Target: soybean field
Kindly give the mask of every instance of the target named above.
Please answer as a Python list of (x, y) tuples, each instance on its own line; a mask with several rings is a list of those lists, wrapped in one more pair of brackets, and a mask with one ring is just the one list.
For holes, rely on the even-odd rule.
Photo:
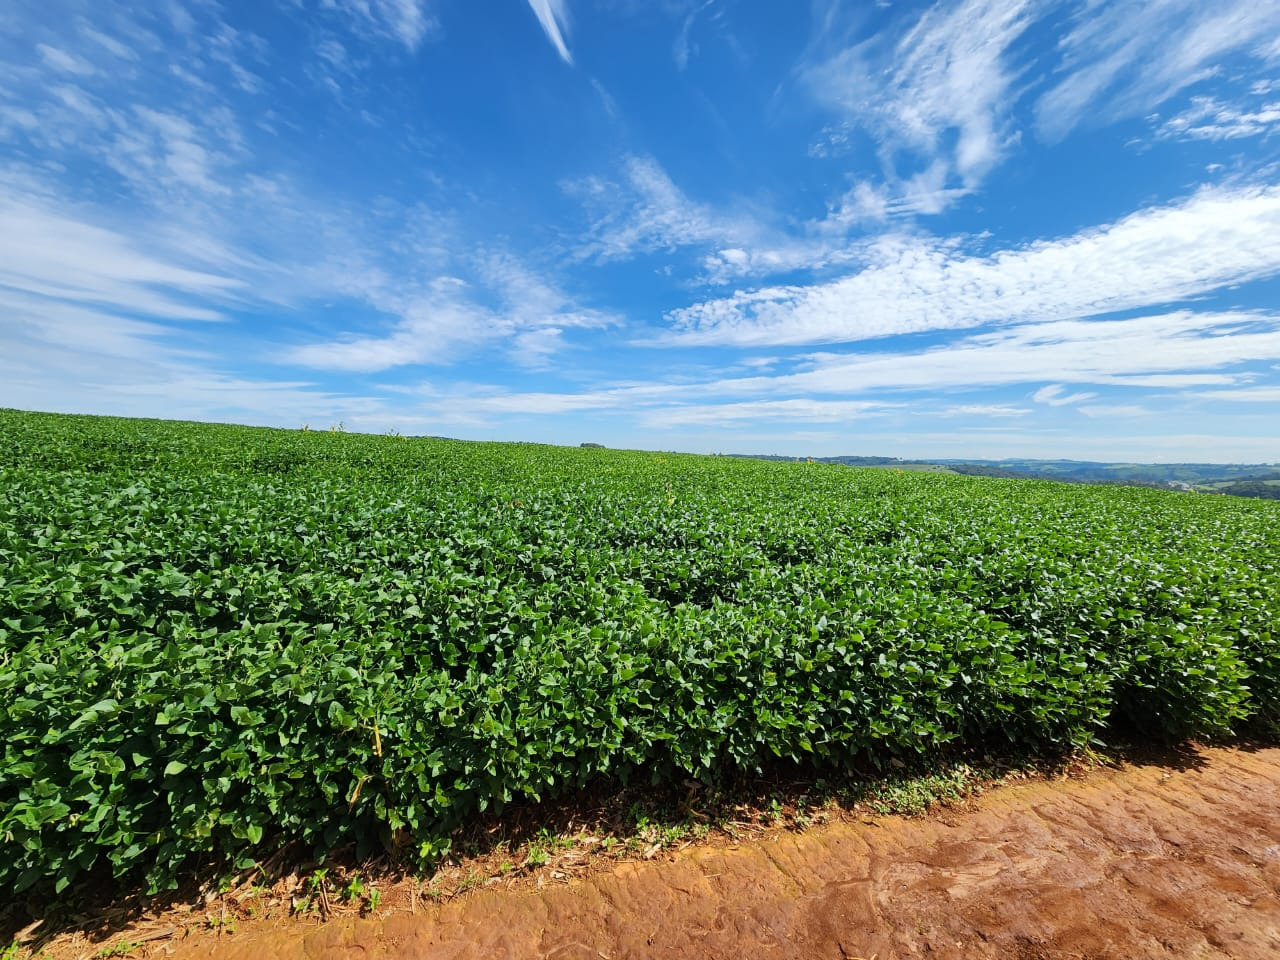
[(598, 782), (707, 780), (784, 761), (819, 766), (989, 744), (1068, 750), (1119, 735), (1164, 741), (1280, 728), (1280, 503), (1199, 494), (713, 457), (0, 412), (0, 890), (58, 893), (86, 877), (137, 877), (152, 891), (174, 886), (197, 861), (243, 868), (296, 841), (322, 852), (346, 844), (428, 861), (444, 852), (457, 825), (513, 801), (546, 799)]

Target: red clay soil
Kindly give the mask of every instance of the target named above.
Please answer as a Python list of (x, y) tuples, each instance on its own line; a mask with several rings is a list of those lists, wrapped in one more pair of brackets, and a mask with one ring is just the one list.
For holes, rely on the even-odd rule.
[(446, 903), (391, 910), (370, 919), (333, 919), (326, 923), (242, 924), (229, 937), (203, 933), (164, 945), (174, 957), (231, 960), (377, 958), (549, 958), (587, 960), (631, 958), (1017, 958), (1280, 958), (1280, 749), (1197, 751), (1182, 770), (1156, 765), (1097, 770), (1083, 779), (1025, 783), (993, 790), (963, 810), (916, 819), (840, 822), (744, 844), (692, 847), (664, 860), (619, 864), (575, 882), (514, 890), (482, 889)]

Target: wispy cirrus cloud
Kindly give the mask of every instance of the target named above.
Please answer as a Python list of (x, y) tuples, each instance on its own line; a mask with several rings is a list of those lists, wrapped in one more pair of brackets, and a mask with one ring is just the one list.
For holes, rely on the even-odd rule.
[(307, 420), (335, 422), (373, 414), (378, 404), (300, 380), (269, 380), (226, 372), (214, 343), (234, 333), (233, 311), (251, 298), (246, 281), (211, 264), (181, 243), (174, 247), (160, 231), (123, 232), (113, 225), (90, 222), (84, 209), (59, 204), (31, 184), (16, 195), (12, 183), (0, 178), (0, 315), (4, 316), (0, 372), (4, 404), (27, 408), (122, 415), (236, 419), (292, 425)]
[(672, 48), (672, 56), (678, 70), (682, 71), (687, 68), (691, 55), (697, 53), (697, 45), (692, 38), (692, 31), (699, 15), (705, 10), (713, 5), (714, 0), (705, 0), (695, 5), (684, 15)]
[(1079, 413), (1092, 419), (1106, 419), (1111, 420), (1153, 416), (1154, 411), (1140, 404), (1087, 404), (1077, 407)]
[(1239, 53), (1270, 61), (1280, 55), (1275, 39), (1280, 33), (1280, 5), (1252, 0), (1090, 0), (1076, 11), (1073, 25), (1060, 44), (1063, 59), (1062, 76), (1036, 103), (1036, 124), (1041, 138), (1056, 143), (1082, 122), (1109, 123), (1122, 118), (1145, 115), (1181, 91), (1218, 73), (1226, 56)]
[(860, 272), (832, 282), (746, 290), (672, 311), (668, 343), (753, 345), (847, 342), (917, 332), (959, 329), (993, 323), (1057, 320), (1182, 301), (1233, 284), (1280, 274), (1280, 186), (1207, 188), (1178, 203), (1140, 211), (1114, 223), (1057, 240), (1044, 241), (979, 257), (963, 255), (952, 245), (910, 238), (888, 238), (872, 249), (873, 262)]
[(510, 255), (477, 253), (472, 258), (473, 282), (451, 275), (436, 275), (415, 286), (376, 273), (368, 283), (356, 285), (360, 296), (392, 320), (389, 330), (374, 335), (344, 334), (330, 340), (303, 344), (286, 350), (283, 361), (317, 369), (374, 372), (410, 365), (445, 365), (482, 346), (505, 346), (516, 364), (536, 369), (546, 364), (550, 356), (562, 347), (564, 330), (607, 327), (619, 321), (609, 313), (579, 306), (574, 299)]
[(1036, 402), (1055, 407), (1066, 406), (1095, 398), (1097, 394), (1093, 392), (1085, 392), (1067, 393), (1065, 387), (1060, 384), (1050, 384), (1036, 391), (1032, 398)]
[[(1105, 406), (1097, 390), (1066, 394), (1062, 382), (1152, 391), (1202, 390), (1199, 396), (1248, 397), (1258, 363), (1280, 358), (1280, 315), (1233, 312), (1202, 314), (1180, 311), (1118, 320), (1076, 320), (1016, 326), (993, 332), (969, 335), (939, 346), (869, 353), (826, 353), (813, 355), (790, 372), (691, 381), (620, 384), (575, 392), (514, 392), (494, 387), (474, 387), (439, 399), (443, 406), (462, 405), (480, 415), (545, 415), (643, 412), (655, 424), (669, 412), (679, 418), (681, 409), (729, 408), (719, 421), (838, 420), (920, 404), (912, 398), (928, 397), (927, 410), (938, 412), (933, 398), (939, 391), (964, 392), (1042, 383), (1032, 399), (1067, 410), (1097, 398), (1096, 409)], [(945, 407), (940, 415), (997, 418), (1029, 417), (1036, 411), (1016, 404), (979, 401)], [(717, 419), (711, 412), (689, 414), (705, 425)], [(1260, 402), (1271, 394), (1259, 391)]]
[(832, 210), (837, 223), (888, 212), (937, 213), (956, 198), (974, 189), (1001, 159), (1012, 137), (1009, 120), (1019, 69), (1012, 50), (1042, 5), (1032, 0), (968, 0), (958, 4), (937, 3), (913, 22), (851, 44), (801, 68), (800, 77), (815, 98), (841, 118), (840, 125), (828, 132), (828, 139), (847, 142), (857, 131), (870, 135), (880, 155), (883, 183), (856, 185)]
[(1269, 386), (1254, 386), (1220, 390), (1203, 391), (1195, 394), (1197, 398), (1210, 400), (1254, 404), (1280, 404), (1280, 386)]
[(101, 148), (108, 165), (140, 193), (190, 193), (206, 198), (233, 192), (226, 175), (235, 164), (235, 153), (243, 154), (244, 148), (235, 122), (229, 113), (207, 118), (200, 125), (183, 115), (136, 104), (129, 112), (109, 114), (111, 132)]
[(36, 49), (45, 64), (58, 72), (81, 76), (91, 75), (96, 71), (93, 65), (80, 57), (53, 46), (41, 43), (36, 45)]
[(728, 212), (690, 198), (672, 179), (656, 158), (633, 154), (623, 158), (616, 178), (592, 177), (562, 183), (564, 192), (581, 202), (592, 222), (577, 242), (574, 257), (599, 262), (631, 259), (640, 255), (694, 248), (699, 252), (700, 282), (723, 285), (739, 278), (817, 269), (854, 259), (853, 245), (838, 236), (790, 231), (769, 224), (764, 212), (746, 208)]
[[(1280, 356), (1280, 317), (1272, 314), (1176, 312), (1118, 320), (1069, 320), (1026, 324), (969, 336), (924, 350), (825, 355), (812, 370), (766, 378), (745, 378), (733, 382), (736, 389), (815, 394), (856, 394), (963, 389), (1037, 383), (1068, 383), (1174, 389), (1248, 383), (1256, 375), (1249, 366)], [(731, 383), (722, 381), (716, 389), (727, 389)]]
[[(259, 66), (263, 42), (253, 34), (227, 26), (216, 4), (190, 9), (177, 5), (119, 13), (95, 29), (78, 18), (51, 19), (45, 28), (50, 42), (38, 45), (35, 58), (25, 51), (10, 52), (0, 74), (5, 92), (0, 95), (0, 133), (9, 145), (0, 173), (9, 176), (30, 156), (43, 159), (32, 167), (48, 180), (57, 180), (59, 169), (93, 170), (93, 176), (82, 175), (63, 183), (64, 191), (82, 198), (98, 194), (120, 205), (130, 202), (163, 210), (170, 219), (191, 219), (264, 178), (254, 175), (249, 136), (228, 87), (250, 96), (261, 92), (261, 80), (245, 63)], [(156, 31), (168, 28), (172, 57), (140, 56), (164, 47)], [(6, 98), (22, 102), (20, 110), (4, 110)]]
[(827, 215), (812, 224), (821, 233), (841, 233), (864, 226), (878, 227), (885, 221), (901, 217), (940, 214), (953, 202), (971, 193), (970, 187), (948, 186), (949, 166), (944, 160), (935, 160), (929, 167), (912, 176), (892, 184), (874, 184), (864, 180), (857, 183), (829, 206)]
[[(242, 317), (298, 309), (323, 298), (362, 305), (385, 333), (349, 335), (257, 350), (258, 361), (331, 371), (376, 372), (411, 364), (447, 364), (478, 348), (504, 352), (509, 363), (528, 369), (545, 369), (572, 331), (618, 323), (616, 315), (583, 307), (519, 257), (507, 251), (475, 248), (438, 252), (433, 244), (463, 245), (458, 232), (441, 242), (448, 221), (437, 217), (421, 229), (433, 235), (429, 244), (402, 228), (404, 247), (391, 261), (364, 246), (346, 224), (311, 208), (292, 210), (286, 197), (278, 213), (304, 217), (312, 233), (309, 254), (319, 263), (260, 258), (236, 247), (236, 237), (195, 237), (139, 223), (126, 233), (102, 210), (106, 225), (90, 222), (88, 210), (36, 199), (31, 185), (20, 195), (0, 178), (0, 313), (7, 317), (1, 363), (5, 403), (34, 406), (51, 381), (68, 383), (58, 408), (140, 415), (156, 414), (156, 398), (169, 396), (166, 415), (218, 415), (285, 424), (301, 419), (376, 424), (388, 413), (383, 402), (328, 389), (310, 379), (266, 380), (225, 372), (236, 367), (224, 345), (247, 336)], [(438, 271), (450, 266), (467, 271), (469, 281)], [(426, 269), (420, 276), (404, 264), (420, 261)], [(219, 324), (217, 335), (196, 329), (211, 323)]]
[[(267, 363), (285, 361), (316, 370), (379, 371), (410, 363), (445, 363), (481, 344), (521, 369), (545, 368), (576, 330), (615, 323), (613, 314), (582, 308), (501, 241), (480, 242), (445, 212), (426, 210), (426, 202), (353, 204), (262, 162), (259, 150), (273, 138), (247, 121), (235, 97), (258, 97), (231, 73), (214, 82), (218, 73), (257, 53), (251, 36), (228, 26), (215, 5), (169, 10), (173, 24), (156, 22), (152, 10), (119, 15), (86, 37), (84, 24), (68, 19), (44, 50), (28, 54), (9, 71), (29, 107), (6, 113), (0, 93), (0, 135), (60, 166), (86, 171), (84, 197), (75, 198), (51, 169), (0, 162), (0, 276), (14, 325), (21, 323), (29, 355), (52, 370), (57, 346), (75, 344), (92, 354), (84, 330), (95, 322), (118, 333), (118, 354), (150, 359), (135, 371), (135, 383), (173, 381), (176, 344), (183, 343), (181, 378), (207, 383), (228, 382), (219, 372), (239, 364), (205, 341), (201, 357), (192, 356), (183, 321), (222, 320), (244, 337), (244, 319), (271, 315), (272, 342), (259, 356)], [(321, 4), (332, 22), (349, 21), (357, 36), (413, 46), (431, 32), (427, 3), (405, 0), (351, 0)], [(83, 69), (52, 52), (55, 39), (92, 64), (129, 58), (125, 37), (145, 47), (156, 30), (171, 29), (174, 46), (192, 45), (177, 77), (160, 61), (139, 61), (137, 68)], [(293, 318), (335, 300), (364, 322), (364, 331), (307, 336)], [(334, 41), (317, 52), (331, 67), (354, 72), (343, 45)]]
[(977, 418), (1019, 418), (1032, 415), (1034, 411), (1030, 409), (1006, 404), (964, 404), (948, 407), (942, 412), (942, 416), (950, 418), (961, 417), (966, 419)]
[(602, 177), (592, 177), (566, 182), (561, 185), (567, 194), (581, 201), (593, 220), (577, 251), (580, 257), (604, 261), (629, 258), (638, 254), (689, 246), (712, 245), (733, 245), (745, 242), (755, 229), (749, 222), (720, 216), (708, 205), (691, 200), (672, 180), (655, 158), (630, 154), (620, 164), (620, 182)]
[[(41, 309), (41, 320), (57, 322), (56, 338), (18, 323), (6, 332), (6, 349), (0, 360), (3, 404), (20, 408), (105, 415), (244, 422), (294, 427), (309, 423), (320, 427), (341, 422), (356, 430), (362, 423), (381, 431), (391, 413), (384, 401), (373, 397), (355, 395), (311, 381), (256, 378), (211, 370), (206, 356), (168, 349), (162, 341), (166, 331), (136, 327), (115, 317), (109, 319), (114, 344), (103, 344), (91, 335), (104, 329), (104, 316), (85, 315), (76, 323), (64, 314)], [(11, 304), (0, 294), (0, 301), (7, 310)]]
[(698, 426), (767, 423), (844, 423), (878, 415), (898, 405), (893, 403), (843, 400), (836, 401), (807, 398), (790, 398), (778, 400), (762, 400), (706, 404), (686, 403), (669, 404), (642, 412), (641, 423), (661, 425), (672, 424)]
[(438, 20), (428, 12), (428, 0), (321, 0), (321, 7), (345, 15), (351, 23), (368, 34), (395, 39), (410, 51), (415, 51), (425, 39), (432, 35), (439, 27)]
[(1164, 138), (1221, 141), (1268, 135), (1280, 129), (1280, 100), (1262, 102), (1254, 106), (1231, 105), (1213, 96), (1192, 97), (1190, 106), (1179, 113), (1161, 122), (1157, 130), (1157, 135)]
[(620, 386), (577, 393), (512, 392), (498, 388), (472, 387), (438, 396), (428, 390), (428, 401), (442, 411), (458, 406), (481, 418), (510, 415), (538, 416), (599, 413), (634, 419), (638, 423), (653, 427), (675, 424), (683, 426), (738, 426), (756, 424), (839, 423), (879, 416), (904, 406), (900, 401), (828, 399), (797, 397), (726, 400), (715, 384), (646, 384)]
[(223, 316), (209, 301), (228, 301), (243, 285), (237, 279), (196, 267), (179, 265), (172, 259), (143, 249), (135, 239), (118, 231), (91, 223), (40, 202), (5, 193), (0, 187), (0, 285), (10, 294), (15, 292), (74, 303), (90, 304), (124, 314), (139, 314), (183, 320), (218, 320)]
[(545, 34), (563, 61), (572, 66), (573, 58), (565, 40), (565, 35), (568, 31), (569, 23), (567, 0), (527, 0)]
[[(1280, 316), (1266, 308), (1280, 276), (1280, 190), (1274, 169), (1276, 8), (1243, 0), (920, 0), (886, 5), (819, 0), (796, 11), (708, 0), (600, 0), (569, 34), (570, 0), (530, 0), (493, 9), (428, 0), (295, 0), (256, 12), (211, 0), (109, 6), (76, 0), (20, 0), (0, 7), (0, 401), (75, 409), (435, 432), (465, 422), (456, 435), (711, 449), (977, 455), (982, 440), (1061, 456), (1098, 451), (1105, 435), (1151, 433), (1150, 450), (1238, 441), (1229, 456), (1273, 445)], [(533, 49), (514, 77), (502, 71), (512, 31)], [(1224, 187), (1187, 186), (1206, 167)], [(592, 53), (592, 77), (562, 68)], [(420, 56), (437, 36), (459, 42)], [(822, 125), (829, 142), (804, 155)], [(1100, 116), (1088, 138), (1068, 134)], [(816, 24), (804, 47), (804, 10)]]

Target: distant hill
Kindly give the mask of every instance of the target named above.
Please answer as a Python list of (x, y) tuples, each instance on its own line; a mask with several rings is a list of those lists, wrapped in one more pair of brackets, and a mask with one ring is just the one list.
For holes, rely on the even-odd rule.
[(1274, 465), (1188, 463), (1156, 464), (1059, 460), (1007, 459), (998, 461), (936, 461), (945, 464), (972, 465), (991, 467), (1024, 475), (1086, 483), (1117, 483), (1180, 488), (1233, 480), (1253, 479), (1262, 474), (1280, 474)]
[(893, 468), (908, 470), (936, 470), (968, 475), (1004, 478), (1047, 479), (1076, 483), (1132, 485), (1280, 500), (1280, 464), (1224, 464), (1202, 463), (1147, 464), (1141, 463), (1027, 459), (977, 460), (957, 459), (911, 460), (889, 457), (847, 455), (827, 457), (801, 458), (772, 455), (734, 455), (779, 461), (811, 459), (815, 462), (860, 467)]

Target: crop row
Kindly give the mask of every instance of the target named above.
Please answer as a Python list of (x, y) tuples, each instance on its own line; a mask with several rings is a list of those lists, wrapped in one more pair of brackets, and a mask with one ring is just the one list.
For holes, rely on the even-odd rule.
[(295, 839), (323, 850), (350, 843), (431, 858), (466, 817), (519, 798), (541, 799), (600, 779), (709, 777), (783, 758), (823, 763), (928, 751), (952, 741), (1071, 747), (1121, 731), (1159, 739), (1211, 734), (1280, 722), (1280, 507), (1273, 503), (1149, 491), (697, 457), (0, 413), (0, 887), (61, 890), (89, 871), (144, 874), (153, 889), (170, 885), (196, 860), (246, 864)]

